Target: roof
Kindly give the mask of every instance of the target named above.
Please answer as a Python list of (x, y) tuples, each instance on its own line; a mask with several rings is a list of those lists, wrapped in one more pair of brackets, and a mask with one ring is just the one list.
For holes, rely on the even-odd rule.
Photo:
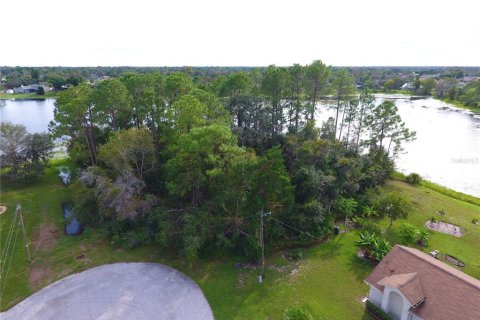
[[(414, 308), (411, 311), (423, 319), (447, 320), (460, 318), (465, 320), (472, 319), (478, 320), (480, 313), (480, 281), (418, 250), (412, 248), (396, 245), (382, 260), (365, 280), (370, 285), (383, 292), (385, 285), (396, 287), (411, 303)], [(423, 294), (424, 299), (419, 300)]]
[(397, 288), (409, 301), (412, 306), (416, 306), (422, 302), (426, 297), (421, 284), (420, 278), (417, 273), (408, 273), (404, 274), (397, 274), (384, 278), (377, 283), (382, 286), (391, 286)]

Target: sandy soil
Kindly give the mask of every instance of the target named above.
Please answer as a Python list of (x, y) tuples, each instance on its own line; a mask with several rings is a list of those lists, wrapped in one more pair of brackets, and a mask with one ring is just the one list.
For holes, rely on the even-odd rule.
[(37, 251), (47, 251), (52, 249), (56, 245), (58, 237), (58, 230), (53, 223), (45, 223), (40, 225), (39, 229), (34, 238), (33, 243), (33, 248), (34, 252)]

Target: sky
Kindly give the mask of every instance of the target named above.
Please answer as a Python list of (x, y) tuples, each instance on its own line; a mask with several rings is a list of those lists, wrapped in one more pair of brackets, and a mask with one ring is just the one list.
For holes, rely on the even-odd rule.
[(127, 0), (84, 0), (80, 1), (32, 0), (0, 0), (0, 13), (2, 28), (2, 38), (0, 48), (0, 65), (7, 66), (264, 66), (272, 64), (286, 66), (295, 63), (306, 64), (319, 59), (330, 66), (480, 66), (480, 1), (476, 0), (310, 0), (271, 1), (259, 0)]

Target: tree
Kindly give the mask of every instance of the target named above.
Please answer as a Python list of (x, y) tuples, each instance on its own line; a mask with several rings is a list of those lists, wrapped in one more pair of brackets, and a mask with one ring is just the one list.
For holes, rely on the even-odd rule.
[(152, 207), (156, 202), (156, 198), (149, 194), (144, 193), (145, 183), (130, 171), (125, 171), (118, 175), (112, 179), (106, 175), (97, 167), (90, 167), (85, 170), (81, 171), (79, 175), (79, 180), (81, 184), (90, 189), (97, 204), (96, 206), (102, 216), (108, 219), (112, 219), (121, 221), (126, 219), (133, 220), (141, 215), (149, 213)]
[(387, 79), (389, 80), (385, 81), (384, 86), (385, 90), (390, 91), (390, 90), (394, 90), (396, 86), (396, 81), (393, 79)]
[(99, 157), (104, 164), (115, 172), (115, 175), (120, 175), (126, 172), (130, 172), (140, 179), (143, 179), (144, 175), (153, 170), (155, 162), (155, 148), (152, 137), (148, 130), (144, 128), (140, 129), (132, 128), (127, 130), (118, 132), (111, 136), (107, 143), (100, 147)]
[(37, 89), (37, 90), (36, 94), (39, 95), (45, 95), (45, 90), (43, 86), (39, 86)]
[(310, 120), (314, 120), (315, 113), (316, 109), (316, 105), (321, 96), (322, 95), (327, 93), (327, 86), (331, 68), (326, 66), (321, 60), (317, 60), (306, 66), (304, 81), (304, 86), (306, 93), (308, 97), (308, 103), (307, 114)]
[(296, 134), (299, 130), (299, 126), (300, 118), (302, 111), (304, 111), (304, 104), (302, 96), (303, 90), (302, 82), (304, 81), (305, 70), (302, 66), (298, 64), (294, 64), (292, 67), (288, 68), (289, 82), (291, 90), (290, 97), (290, 104), (291, 106), (289, 112), (289, 126), (291, 130), (292, 126), (294, 131)]
[(171, 194), (184, 199), (197, 208), (202, 207), (209, 196), (213, 181), (222, 171), (226, 167), (229, 160), (233, 155), (238, 155), (244, 153), (244, 150), (236, 146), (236, 137), (233, 135), (228, 127), (214, 124), (209, 126), (194, 128), (187, 133), (180, 136), (176, 142), (172, 147), (172, 154), (176, 155), (167, 162), (167, 187)]
[(375, 208), (377, 212), (390, 218), (390, 227), (392, 226), (393, 222), (399, 219), (406, 219), (409, 213), (412, 209), (411, 203), (406, 197), (401, 194), (397, 192), (389, 192), (380, 196), (375, 202)]
[[(339, 115), (342, 108), (345, 103), (350, 100), (350, 99), (355, 92), (355, 84), (353, 78), (347, 69), (342, 68), (334, 72), (333, 75), (332, 88), (334, 92), (335, 102), (336, 115), (335, 120), (335, 132), (339, 131), (338, 130), (339, 120)], [(341, 138), (341, 129), (340, 130), (339, 139)], [(343, 118), (341, 127), (342, 127), (343, 123)]]
[[(399, 151), (403, 142), (409, 141), (415, 139), (415, 132), (410, 131), (405, 125), (398, 113), (398, 109), (393, 101), (385, 101), (373, 108), (373, 109), (366, 119), (366, 124), (370, 130), (370, 146), (380, 149), (384, 148), (388, 154), (393, 144), (394, 147), (394, 154)], [(388, 148), (385, 148), (385, 142), (388, 138), (389, 140)]]
[(59, 93), (54, 112), (54, 122), (50, 124), (51, 130), (56, 137), (60, 137), (67, 135), (73, 138), (84, 138), (84, 142), (88, 149), (91, 165), (96, 165), (97, 161), (97, 137), (96, 132), (98, 121), (98, 114), (92, 103), (92, 90), (87, 83), (83, 83), (75, 87), (72, 87)]
[(93, 93), (93, 102), (98, 113), (100, 124), (108, 126), (111, 130), (116, 131), (122, 128), (124, 129), (128, 127), (131, 118), (130, 99), (128, 91), (124, 84), (119, 79), (109, 79), (101, 82)]
[(48, 165), (48, 160), (53, 149), (53, 144), (49, 136), (43, 133), (39, 134), (28, 134), (24, 125), (17, 125), (7, 122), (0, 124), (0, 158), (2, 165), (2, 174), (13, 180), (19, 180), (28, 178), (33, 179), (43, 174), (44, 167)]
[(350, 215), (351, 218), (356, 209), (358, 205), (358, 203), (352, 198), (348, 198), (340, 197), (337, 201), (337, 210), (338, 210), (340, 214), (344, 214), (345, 216), (345, 225), (347, 225), (347, 220)]
[(282, 132), (284, 123), (283, 108), (283, 100), (285, 93), (287, 82), (287, 74), (284, 68), (273, 66), (275, 65), (269, 65), (265, 71), (262, 81), (262, 91), (267, 97), (271, 113), (272, 130), (271, 135), (273, 137)]

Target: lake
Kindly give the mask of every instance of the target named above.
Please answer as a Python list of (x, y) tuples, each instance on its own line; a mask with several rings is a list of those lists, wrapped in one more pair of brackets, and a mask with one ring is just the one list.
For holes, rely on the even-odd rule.
[[(423, 178), (461, 192), (480, 197), (480, 115), (467, 110), (460, 109), (450, 104), (431, 98), (412, 100), (406, 95), (392, 95), (376, 94), (376, 105), (387, 99), (394, 101), (399, 110), (399, 114), (409, 128), (417, 133), (416, 140), (404, 144), (404, 150), (396, 160), (397, 170), (407, 174), (414, 172), (420, 174)], [(317, 117), (319, 123), (335, 115), (334, 111), (320, 104), (320, 111)]]
[[(415, 100), (410, 100), (408, 96), (396, 95), (386, 95), (378, 94), (376, 104), (387, 99), (394, 100), (399, 109), (399, 113), (410, 129), (417, 132), (417, 139), (405, 145), (405, 151), (396, 159), (397, 170), (406, 173), (416, 172), (426, 179), (458, 191), (480, 197), (480, 114), (460, 109), (438, 100), (430, 98)], [(42, 132), (48, 130), (48, 124), (53, 118), (53, 114), (55, 99), (46, 99), (44, 100), (0, 100), (0, 118), (2, 122), (8, 121), (25, 125), (29, 132)], [(333, 111), (322, 105), (317, 120), (322, 121), (333, 115)]]
[(53, 120), (53, 115), (55, 99), (50, 98), (46, 99), (15, 100), (11, 99), (7, 100), (0, 100), (0, 118), (1, 122), (11, 122), (17, 124), (23, 124), (26, 128), (28, 132), (33, 133), (47, 132), (49, 122)]

